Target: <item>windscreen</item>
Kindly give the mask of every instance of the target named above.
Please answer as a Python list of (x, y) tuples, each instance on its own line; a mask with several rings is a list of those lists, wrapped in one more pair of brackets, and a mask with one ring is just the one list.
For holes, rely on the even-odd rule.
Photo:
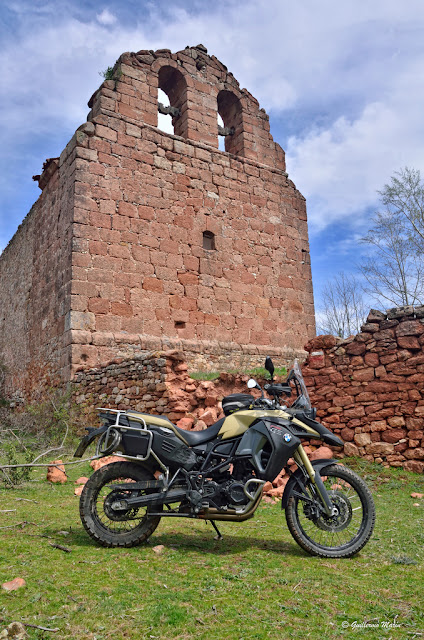
[(299, 363), (296, 358), (293, 365), (293, 371), (298, 382), (300, 387), (301, 392), (301, 396), (295, 401), (296, 406), (301, 406), (307, 409), (311, 409), (311, 403), (307, 389), (304, 381)]

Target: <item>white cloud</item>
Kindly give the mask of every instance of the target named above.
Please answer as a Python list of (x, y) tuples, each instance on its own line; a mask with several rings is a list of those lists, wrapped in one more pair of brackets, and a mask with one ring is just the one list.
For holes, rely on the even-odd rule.
[[(288, 171), (308, 200), (308, 208), (313, 230), (339, 220), (355, 222), (363, 209), (375, 203), (377, 189), (387, 182), (394, 170), (406, 164), (422, 168), (421, 150), (424, 146), (424, 135), (421, 113), (424, 95), (420, 80), (424, 64), (423, 41), (419, 26), (424, 16), (423, 0), (411, 0), (403, 5), (396, 0), (376, 0), (358, 5), (357, 0), (323, 0), (318, 4), (311, 0), (295, 3), (285, 0), (230, 0), (196, 4), (196, 12), (180, 0), (168, 5), (166, 18), (158, 3), (140, 0), (132, 15), (132, 22), (125, 22), (120, 11), (127, 4), (109, 2), (108, 7), (88, 15), (81, 1), (47, 0), (37, 10), (29, 0), (15, 0), (7, 3), (8, 11), (14, 11), (19, 28), (5, 39), (0, 54), (3, 95), (0, 105), (0, 116), (4, 125), (1, 132), (4, 161), (0, 179), (8, 189), (21, 189), (18, 179), (10, 170), (11, 159), (20, 160), (20, 178), (25, 167), (28, 175), (39, 173), (44, 158), (36, 154), (37, 135), (47, 141), (60, 131), (70, 135), (85, 119), (88, 112), (87, 100), (100, 83), (99, 72), (112, 65), (123, 51), (166, 47), (175, 51), (202, 42), (271, 113), (271, 131), (277, 140), (284, 140), (284, 117), (290, 117), (294, 133), (286, 145)], [(47, 154), (53, 156), (62, 152), (52, 142)]]
[(354, 226), (362, 222), (361, 215), (369, 206), (378, 206), (378, 191), (388, 181), (395, 171), (406, 165), (424, 170), (424, 158), (421, 151), (424, 144), (424, 132), (422, 126), (422, 105), (424, 98), (424, 88), (417, 82), (424, 60), (424, 55), (422, 61), (411, 64), (411, 68), (393, 79), (392, 89), (384, 95), (384, 101), (368, 103), (356, 119), (350, 120), (343, 116), (336, 119), (328, 128), (309, 131), (305, 134), (290, 138), (287, 147), (287, 163), (290, 173), (298, 184), (309, 201), (309, 219), (314, 229), (322, 229), (333, 222), (348, 221)]
[(116, 23), (117, 19), (115, 15), (113, 15), (106, 7), (101, 13), (96, 15), (96, 18), (99, 23), (103, 25), (112, 25)]

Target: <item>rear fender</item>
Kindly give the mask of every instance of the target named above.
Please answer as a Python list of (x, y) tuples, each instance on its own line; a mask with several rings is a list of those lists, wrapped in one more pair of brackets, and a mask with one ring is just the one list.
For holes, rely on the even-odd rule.
[(110, 425), (106, 425), (99, 428), (85, 427), (88, 432), (85, 436), (83, 436), (74, 454), (74, 457), (81, 458), (88, 446), (99, 436), (106, 432)]
[[(304, 476), (302, 471), (299, 467), (295, 472), (290, 478), (286, 485), (282, 498), (282, 509), (285, 509), (288, 501), (292, 493), (296, 486), (299, 482), (303, 484)], [(310, 462), (315, 470), (322, 476), (321, 471), (327, 467), (333, 464), (338, 464), (340, 460), (330, 459), (319, 459)]]

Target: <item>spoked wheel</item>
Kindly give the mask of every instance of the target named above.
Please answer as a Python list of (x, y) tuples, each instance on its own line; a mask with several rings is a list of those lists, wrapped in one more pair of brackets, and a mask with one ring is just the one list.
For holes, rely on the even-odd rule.
[[(134, 495), (142, 495), (150, 491), (142, 490), (132, 491), (128, 489), (123, 490), (115, 486), (123, 483), (127, 485), (136, 482), (152, 480), (153, 476), (149, 472), (138, 466), (129, 462), (117, 462), (102, 467), (91, 476), (84, 487), (80, 501), (80, 515), (82, 523), (87, 532), (98, 544), (108, 547), (130, 547), (138, 545), (148, 539), (160, 522), (160, 516), (150, 517), (148, 507), (142, 507), (123, 509), (114, 509), (114, 505), (119, 501)], [(155, 511), (162, 511), (162, 506), (155, 507)], [(155, 492), (154, 488), (150, 492)]]
[[(355, 473), (349, 469), (340, 465), (333, 464), (322, 471), (322, 479), (333, 505), (336, 509), (336, 514), (330, 517), (323, 515), (319, 508), (310, 485), (307, 485), (309, 500), (298, 495), (293, 495), (289, 498), (286, 509), (286, 518), (289, 530), (295, 540), (304, 550), (313, 555), (334, 558), (350, 557), (359, 551), (368, 541), (373, 531), (375, 520), (375, 508), (372, 496), (364, 481)], [(296, 493), (301, 494), (299, 486), (295, 486)]]

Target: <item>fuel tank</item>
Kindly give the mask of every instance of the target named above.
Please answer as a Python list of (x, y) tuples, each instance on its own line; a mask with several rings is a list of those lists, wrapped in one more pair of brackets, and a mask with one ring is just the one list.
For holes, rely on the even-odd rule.
[(267, 410), (260, 409), (256, 410), (241, 410), (227, 416), (218, 434), (223, 440), (236, 437), (244, 434), (247, 429), (257, 420), (267, 418), (289, 418), (288, 414), (281, 410)]

